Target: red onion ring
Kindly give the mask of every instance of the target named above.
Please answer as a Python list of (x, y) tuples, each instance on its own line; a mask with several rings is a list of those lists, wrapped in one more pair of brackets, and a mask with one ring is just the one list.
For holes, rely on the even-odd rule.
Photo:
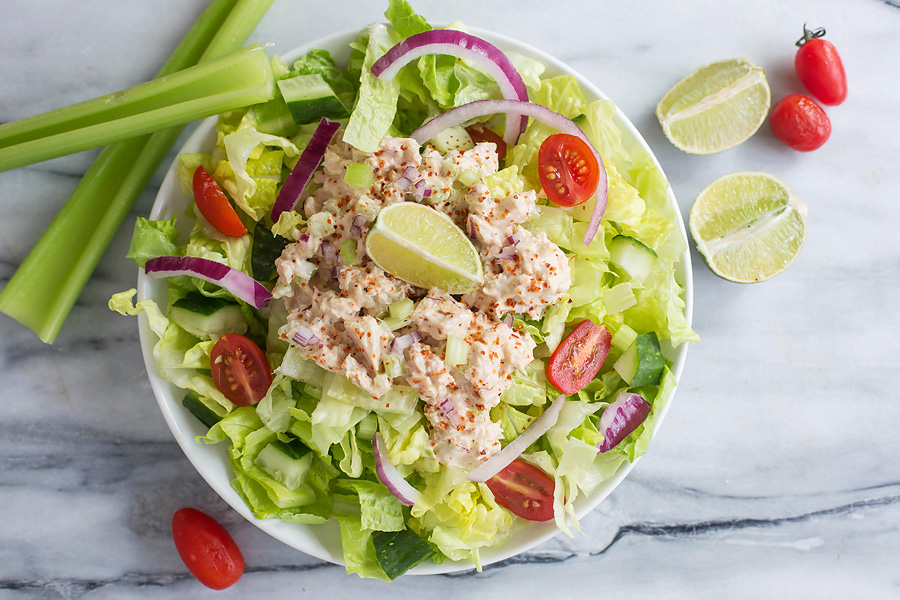
[(499, 113), (518, 114), (531, 117), (562, 132), (579, 137), (588, 145), (598, 162), (599, 170), (599, 177), (595, 200), (595, 205), (586, 231), (582, 240), (585, 245), (589, 245), (598, 231), (607, 202), (608, 181), (605, 167), (601, 157), (583, 131), (571, 120), (539, 104), (508, 99), (475, 101), (449, 110), (425, 123), (410, 135), (421, 144), (448, 128), (461, 124), (473, 119)]
[(551, 428), (557, 422), (566, 398), (566, 394), (562, 394), (556, 398), (548, 409), (543, 413), (520, 435), (495, 455), (468, 474), (468, 480), (478, 482), (485, 482), (505, 468)]
[(391, 464), (380, 432), (376, 432), (372, 440), (373, 452), (375, 460), (377, 477), (393, 496), (397, 498), (401, 503), (410, 506), (414, 505), (418, 499), (418, 491), (404, 479), (397, 469)]
[[(528, 94), (524, 82), (507, 56), (495, 46), (480, 38), (464, 32), (453, 30), (432, 30), (413, 35), (402, 41), (389, 50), (372, 65), (371, 72), (374, 76), (387, 81), (392, 80), (403, 66), (415, 59), (428, 54), (446, 54), (472, 61), (497, 81), (503, 98), (528, 101)], [(525, 117), (520, 115), (507, 119), (503, 138), (509, 144), (515, 144), (519, 136), (525, 129)]]
[(325, 152), (333, 137), (340, 127), (340, 123), (330, 121), (326, 118), (322, 118), (312, 137), (285, 181), (281, 188), (271, 213), (271, 218), (276, 224), (281, 214), (286, 211), (294, 210), (304, 190), (324, 157)]
[(603, 441), (598, 445), (598, 453), (603, 453), (612, 449), (641, 425), (650, 413), (652, 406), (641, 396), (634, 393), (622, 392), (613, 403), (606, 407), (600, 418), (598, 426), (599, 431), (604, 437)]
[(256, 280), (239, 270), (212, 260), (197, 257), (164, 256), (149, 259), (145, 265), (145, 273), (152, 278), (161, 278), (185, 275), (198, 278), (220, 286), (237, 298), (256, 308), (263, 308), (268, 305), (272, 298), (272, 293)]

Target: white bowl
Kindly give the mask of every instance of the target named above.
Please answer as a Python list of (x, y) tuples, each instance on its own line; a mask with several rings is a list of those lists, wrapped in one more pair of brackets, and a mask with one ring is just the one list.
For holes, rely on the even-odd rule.
[[(223, 499), (248, 520), (275, 538), (309, 555), (337, 564), (343, 564), (339, 528), (334, 520), (324, 525), (293, 524), (276, 519), (262, 520), (255, 518), (230, 483), (233, 477), (227, 455), (228, 444), (204, 445), (196, 443), (195, 437), (207, 431), (181, 404), (184, 392), (172, 384), (159, 378), (152, 351), (157, 338), (149, 328), (146, 318), (139, 319), (140, 338), (150, 383), (164, 417), (177, 442), (199, 473)], [(503, 50), (513, 50), (542, 62), (546, 67), (545, 76), (568, 74), (577, 78), (587, 99), (609, 99), (590, 82), (556, 59), (520, 41), (471, 27), (471, 32), (488, 40)], [(531, 523), (517, 529), (503, 547), (481, 552), (482, 565), (503, 560), (532, 548), (560, 533), (552, 522)], [(181, 214), (192, 199), (181, 193), (174, 163), (164, 179), (150, 215), (150, 219), (167, 219)], [(283, 56), (289, 63), (311, 49), (324, 48), (330, 51), (339, 65), (349, 60), (349, 43), (357, 37), (359, 29), (328, 36), (299, 47)], [(576, 500), (575, 507), (579, 518), (588, 513), (610, 494), (630, 472), (634, 465), (626, 461), (613, 477), (602, 484), (590, 495)], [(215, 118), (210, 118), (200, 124), (178, 153), (208, 151), (215, 144)], [(690, 323), (692, 314), (692, 281), (690, 252), (685, 250), (676, 268), (676, 277), (685, 289), (685, 315)], [(140, 269), (138, 279), (138, 298), (152, 298), (163, 307), (166, 301), (166, 281), (148, 278)], [(471, 562), (446, 560), (442, 564), (426, 563), (411, 569), (410, 574), (434, 574), (454, 572), (474, 568)], [(618, 108), (615, 117), (626, 144), (635, 144), (653, 156), (652, 151), (634, 126)], [(688, 344), (683, 344), (678, 348), (664, 347), (664, 352), (674, 364), (673, 374), (680, 379)], [(670, 217), (675, 219), (682, 237), (687, 241), (686, 231), (673, 193), (669, 188)], [(656, 426), (660, 425), (671, 404), (671, 398), (657, 417)]]

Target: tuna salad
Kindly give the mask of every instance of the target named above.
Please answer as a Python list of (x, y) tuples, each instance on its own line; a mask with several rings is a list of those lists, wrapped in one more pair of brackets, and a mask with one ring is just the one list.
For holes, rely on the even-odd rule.
[[(534, 234), (521, 226), (536, 210), (536, 192), (526, 191), (495, 199), (482, 179), (498, 171), (497, 145), (483, 142), (465, 151), (451, 150), (443, 155), (430, 145), (421, 150), (415, 139), (385, 137), (373, 153), (364, 153), (340, 141), (329, 146), (315, 181), (322, 186), (303, 204), (309, 225), (294, 232), (295, 243), (289, 244), (276, 262), (279, 277), (277, 289), (289, 314), (278, 334), (299, 347), (300, 354), (328, 370), (342, 374), (377, 400), (395, 385), (410, 385), (424, 402), (435, 456), (442, 464), (473, 468), (500, 450), (501, 426), (490, 419), (490, 411), (512, 384), (512, 374), (531, 363), (536, 342), (530, 336), (512, 328), (512, 313), (523, 313), (535, 320), (565, 295), (571, 284), (570, 268), (564, 252), (543, 233)], [(363, 239), (378, 210), (393, 203), (416, 200), (409, 189), (431, 189), (436, 200), (428, 203), (470, 231), (484, 264), (485, 280), (482, 288), (458, 298), (442, 291), (417, 288), (386, 273), (366, 257)], [(349, 164), (368, 164), (374, 175), (371, 185), (364, 188), (347, 185), (345, 175)], [(409, 319), (394, 330), (383, 320), (392, 304), (409, 299), (414, 303)], [(450, 367), (445, 361), (448, 335), (464, 342), (468, 349), (464, 364)], [(355, 243), (356, 264), (346, 264), (339, 253), (327, 249), (339, 248), (349, 240)], [(399, 357), (402, 372), (392, 376), (384, 366), (389, 357)], [(459, 172), (476, 173), (478, 181), (469, 187), (456, 178)]]

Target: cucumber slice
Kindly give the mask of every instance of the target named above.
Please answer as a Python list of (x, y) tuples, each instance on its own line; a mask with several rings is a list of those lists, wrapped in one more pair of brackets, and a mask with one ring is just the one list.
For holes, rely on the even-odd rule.
[(334, 119), (348, 118), (349, 113), (337, 97), (331, 87), (320, 74), (308, 74), (280, 80), (277, 83), (286, 104), (295, 122), (300, 125), (315, 122), (324, 117)]
[(640, 283), (644, 281), (656, 263), (657, 257), (656, 252), (635, 238), (623, 235), (616, 235), (611, 241), (609, 249), (610, 261), (622, 269), (636, 282)]
[(251, 250), (251, 272), (253, 277), (259, 281), (266, 282), (274, 278), (276, 273), (275, 260), (280, 257), (285, 248), (292, 241), (282, 236), (273, 234), (270, 229), (261, 222), (254, 228)]
[(214, 339), (226, 334), (243, 334), (247, 329), (247, 324), (244, 318), (241, 308), (238, 304), (219, 298), (209, 298), (197, 292), (191, 292), (173, 303), (169, 313), (170, 319), (189, 333), (201, 339)]
[(182, 401), (183, 406), (190, 412), (208, 428), (210, 428), (221, 420), (221, 417), (211, 409), (194, 393), (187, 393)]
[(298, 440), (293, 440), (289, 444), (275, 439), (262, 449), (254, 460), (255, 464), (274, 479), (289, 489), (295, 491), (303, 485), (308, 477), (312, 463), (313, 454), (308, 447)]
[(387, 576), (392, 580), (434, 555), (434, 550), (428, 542), (409, 529), (405, 529), (397, 532), (374, 532), (372, 536), (377, 561)]
[(614, 364), (613, 368), (629, 386), (635, 387), (658, 384), (665, 366), (665, 359), (662, 354), (658, 338), (656, 332), (648, 332), (637, 336), (635, 340)]

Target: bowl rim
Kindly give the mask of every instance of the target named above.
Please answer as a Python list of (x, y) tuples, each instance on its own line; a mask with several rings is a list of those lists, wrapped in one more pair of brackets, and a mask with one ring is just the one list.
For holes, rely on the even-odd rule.
[[(188, 460), (215, 492), (243, 517), (268, 534), (291, 547), (321, 560), (343, 565), (339, 529), (334, 519), (322, 525), (295, 524), (275, 519), (257, 519), (230, 483), (233, 476), (224, 444), (206, 445), (197, 441), (197, 436), (205, 434), (202, 427), (176, 400), (184, 391), (158, 376), (153, 351), (157, 338), (150, 328), (146, 315), (141, 314), (138, 322), (140, 342), (150, 385), (166, 423)], [(164, 219), (182, 215), (187, 198), (181, 191), (177, 176), (177, 156), (215, 144), (215, 116), (200, 123), (179, 149), (161, 184), (150, 213), (150, 219)], [(505, 51), (511, 50), (542, 62), (546, 68), (543, 76), (564, 74), (574, 76), (588, 99), (610, 100), (599, 88), (575, 70), (554, 57), (519, 40), (481, 28), (467, 27), (467, 31), (484, 38)], [(562, 532), (551, 522), (517, 524), (506, 543), (497, 548), (485, 549), (480, 556), (482, 566), (498, 562), (527, 551)], [(684, 289), (685, 317), (690, 325), (693, 314), (693, 281), (686, 227), (670, 184), (667, 188), (667, 206), (687, 247), (676, 266), (676, 278)], [(289, 63), (314, 48), (327, 48), (341, 65), (340, 55), (349, 52), (348, 44), (358, 36), (362, 28), (337, 32), (301, 45), (280, 56)], [(575, 512), (579, 520), (594, 509), (626, 478), (636, 463), (625, 461), (611, 478), (606, 480), (591, 494), (575, 500)], [(444, 574), (474, 569), (476, 565), (470, 561), (453, 561), (448, 559), (441, 563), (423, 563), (407, 572), (412, 575)], [(638, 130), (614, 102), (616, 125), (650, 156), (656, 168), (666, 177), (657, 158)], [(137, 299), (153, 298), (158, 301), (165, 298), (166, 280), (150, 279), (138, 268)], [(676, 381), (680, 380), (689, 346), (686, 342), (675, 348), (667, 348)], [(677, 387), (658, 414), (654, 429), (655, 436), (675, 397)]]

